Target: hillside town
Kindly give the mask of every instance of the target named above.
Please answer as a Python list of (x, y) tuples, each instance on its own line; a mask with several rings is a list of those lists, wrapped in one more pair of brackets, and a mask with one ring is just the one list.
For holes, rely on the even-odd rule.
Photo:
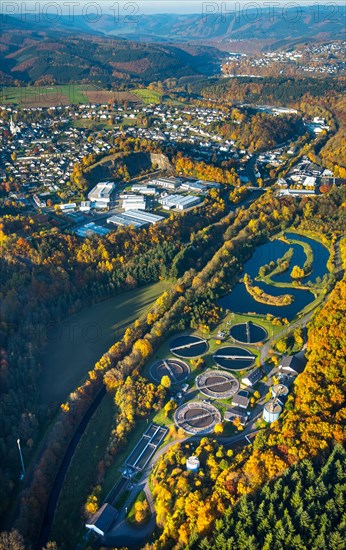
[[(81, 237), (96, 231), (105, 235), (113, 225), (132, 225), (136, 228), (162, 220), (168, 210), (185, 211), (202, 204), (208, 188), (219, 186), (216, 182), (200, 181), (194, 178), (175, 177), (171, 170), (155, 170), (154, 163), (143, 177), (123, 181), (99, 179), (95, 188), (89, 188), (88, 196), (81, 194), (71, 183), (77, 166), (87, 166), (113, 154), (116, 138), (143, 140), (158, 145), (161, 151), (172, 149), (185, 151), (196, 161), (232, 163), (240, 185), (255, 186), (268, 179), (273, 170), (280, 171), (289, 161), (292, 165), (285, 177), (278, 177), (276, 186), (280, 194), (297, 196), (315, 193), (323, 181), (331, 182), (332, 172), (315, 165), (306, 157), (299, 159), (300, 146), (290, 143), (259, 154), (254, 154), (239, 146), (234, 139), (226, 139), (215, 129), (229, 121), (230, 114), (218, 108), (191, 106), (170, 106), (165, 104), (137, 105), (82, 104), (65, 106), (24, 108), (20, 111), (14, 107), (1, 106), (0, 129), (1, 156), (0, 173), (4, 200), (10, 200), (25, 209), (36, 209), (60, 213)], [(313, 138), (330, 129), (323, 118), (303, 119), (305, 130)], [(276, 117), (299, 114), (296, 110), (257, 105), (250, 109)], [(109, 217), (104, 217), (100, 227), (88, 218), (103, 209), (110, 211)], [(241, 119), (235, 118), (233, 124), (242, 124)], [(239, 109), (251, 107), (244, 104)], [(295, 157), (300, 160), (292, 164)]]

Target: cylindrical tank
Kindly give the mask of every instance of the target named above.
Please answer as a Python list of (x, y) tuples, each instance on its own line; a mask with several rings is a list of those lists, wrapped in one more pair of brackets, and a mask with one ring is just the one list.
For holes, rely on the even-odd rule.
[(186, 466), (187, 470), (190, 471), (197, 472), (200, 466), (200, 462), (197, 456), (192, 456), (187, 459)]
[(270, 423), (276, 421), (279, 417), (282, 411), (282, 406), (275, 400), (269, 400), (265, 405), (263, 411), (263, 418), (266, 422)]
[(277, 384), (273, 386), (272, 387), (272, 394), (273, 398), (277, 398), (281, 397), (282, 399), (286, 398), (289, 392), (289, 391), (288, 387), (283, 384)]

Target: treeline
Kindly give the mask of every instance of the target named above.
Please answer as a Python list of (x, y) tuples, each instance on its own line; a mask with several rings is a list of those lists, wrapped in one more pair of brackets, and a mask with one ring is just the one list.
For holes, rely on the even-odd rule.
[(286, 106), (290, 103), (300, 101), (304, 96), (309, 95), (314, 98), (326, 96), (332, 93), (343, 93), (344, 85), (342, 80), (331, 78), (318, 79), (314, 78), (296, 78), (278, 77), (280, 78), (269, 77), (261, 79), (248, 77), (238, 78), (222, 79), (215, 84), (202, 90), (202, 94), (204, 98), (225, 99), (230, 99), (234, 101), (265, 104), (274, 102), (277, 104)]
[(185, 156), (181, 153), (179, 153), (173, 161), (175, 170), (177, 174), (183, 174), (183, 175), (215, 182), (233, 185), (240, 185), (240, 180), (238, 177), (234, 168), (226, 168), (222, 166), (218, 166), (215, 164), (207, 163), (203, 161), (196, 161), (191, 157)]

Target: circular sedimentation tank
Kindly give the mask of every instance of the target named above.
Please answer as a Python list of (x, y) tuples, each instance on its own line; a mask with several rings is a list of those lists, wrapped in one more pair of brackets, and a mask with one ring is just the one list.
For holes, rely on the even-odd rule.
[(206, 434), (212, 432), (216, 424), (221, 422), (222, 418), (219, 410), (215, 406), (210, 403), (204, 401), (202, 402), (192, 402), (184, 404), (175, 411), (174, 417), (175, 423), (178, 428), (182, 428), (186, 432), (192, 434)]
[(250, 368), (254, 364), (256, 357), (252, 352), (244, 348), (235, 346), (227, 346), (221, 348), (214, 353), (213, 357), (216, 364), (220, 367), (228, 370), (235, 371), (244, 370)]
[(230, 328), (230, 336), (235, 340), (242, 343), (247, 344), (254, 344), (259, 343), (263, 341), (267, 338), (268, 334), (266, 329), (259, 325), (252, 322), (251, 320), (247, 322), (237, 324)]
[(208, 397), (216, 399), (222, 399), (232, 397), (239, 389), (239, 381), (231, 374), (232, 373), (214, 370), (210, 370), (199, 375), (196, 379), (196, 385), (199, 391)]
[(167, 375), (170, 379), (172, 384), (178, 384), (182, 382), (187, 379), (190, 374), (190, 367), (184, 362), (178, 359), (169, 358), (157, 361), (151, 366), (150, 371), (150, 375), (155, 381), (160, 382), (163, 376)]
[(201, 356), (207, 352), (209, 348), (208, 342), (204, 339), (200, 337), (193, 335), (184, 335), (174, 338), (170, 343), (170, 351), (172, 354), (182, 358), (186, 358), (189, 359)]
[(279, 398), (277, 397), (286, 398), (289, 392), (289, 390), (287, 386), (283, 384), (277, 384), (273, 386), (272, 387), (272, 394), (273, 398)]

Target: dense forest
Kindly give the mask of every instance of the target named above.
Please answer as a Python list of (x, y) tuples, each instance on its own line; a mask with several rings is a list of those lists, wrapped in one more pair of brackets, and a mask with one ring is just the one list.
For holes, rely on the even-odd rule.
[(265, 550), (273, 549), (298, 550), (319, 550), (323, 548), (333, 550), (343, 550), (346, 536), (345, 511), (344, 507), (346, 486), (345, 482), (346, 472), (346, 454), (344, 448), (337, 444), (326, 461), (313, 461), (306, 459), (284, 472), (275, 482), (268, 483), (253, 495), (242, 497), (234, 508), (225, 509), (224, 518), (217, 520), (214, 533), (199, 544), (191, 542), (185, 548), (198, 548), (202, 550)]

